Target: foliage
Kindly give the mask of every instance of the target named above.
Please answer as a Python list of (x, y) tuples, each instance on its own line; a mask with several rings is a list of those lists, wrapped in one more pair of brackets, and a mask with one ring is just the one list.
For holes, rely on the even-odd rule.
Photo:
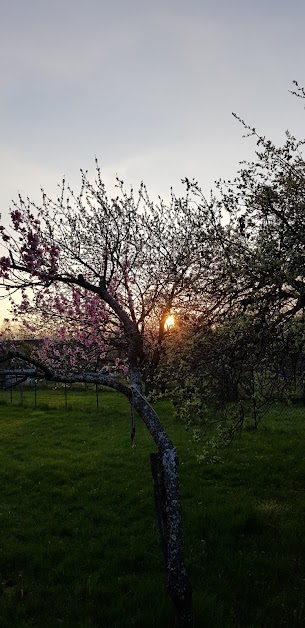
[[(49, 333), (42, 344), (32, 344), (25, 352), (8, 345), (7, 338), (2, 341), (0, 360), (22, 370), (27, 362), (33, 367), (33, 375), (59, 382), (88, 382), (107, 385), (124, 393), (148, 427), (161, 455), (168, 529), (166, 533), (168, 588), (175, 603), (180, 622), (186, 618), (191, 626), (191, 594), (182, 553), (180, 503), (176, 452), (156, 413), (142, 393), (141, 379), (148, 390), (156, 385), (163, 391), (169, 383), (178, 413), (196, 425), (195, 440), (200, 437), (200, 430), (212, 427), (212, 449), (229, 442), (249, 417), (253, 426), (257, 428), (261, 403), (290, 392), (297, 379), (304, 379), (305, 237), (305, 176), (302, 143), (288, 133), (284, 146), (279, 148), (239, 119), (246, 131), (257, 140), (256, 161), (242, 165), (234, 181), (220, 182), (208, 201), (197, 183), (185, 178), (186, 192), (185, 198), (176, 198), (173, 193), (169, 204), (151, 202), (143, 183), (136, 197), (133, 190), (127, 193), (121, 180), (117, 180), (118, 196), (108, 199), (98, 164), (94, 183), (83, 171), (80, 193), (76, 195), (63, 179), (57, 199), (52, 200), (42, 190), (42, 205), (20, 198), (11, 211), (11, 229), (0, 226), (2, 241), (8, 252), (0, 258), (0, 273), (4, 295), (10, 297), (16, 318), (22, 318), (30, 332), (44, 325)], [(128, 372), (130, 386), (114, 377), (105, 368), (106, 363)], [(177, 329), (169, 330), (165, 322), (170, 313), (176, 314)], [(20, 291), (21, 303), (13, 303), (14, 293)], [(296, 83), (296, 94), (303, 98), (305, 93)]]
[(304, 386), (304, 320), (300, 317), (294, 319), (280, 328), (275, 320), (263, 321), (260, 317), (242, 314), (218, 326), (198, 322), (172, 334), (168, 340), (166, 356), (161, 365), (162, 369), (159, 378), (167, 381), (167, 393), (174, 403), (176, 419), (182, 422), (191, 430), (195, 441), (201, 441), (203, 449), (199, 459), (210, 458), (211, 444), (217, 457), (217, 450), (226, 446), (242, 428), (256, 429), (267, 409), (276, 400), (286, 400), (303, 396)]
[[(214, 303), (206, 317), (203, 304), (203, 317), (188, 321), (182, 334), (177, 333), (163, 364), (177, 410), (177, 415), (195, 426), (195, 437), (198, 438), (198, 424), (205, 435), (207, 428), (221, 433), (220, 444), (228, 439), (245, 424), (256, 427), (267, 405), (275, 398), (289, 397), (303, 387), (304, 375), (305, 239), (305, 161), (302, 155), (303, 140), (299, 141), (288, 132), (286, 141), (282, 147), (277, 147), (235, 115), (248, 134), (257, 140), (256, 161), (243, 163), (234, 181), (218, 181), (210, 210), (216, 217), (210, 235), (211, 281), (206, 283), (205, 302)], [(199, 205), (206, 200), (197, 182), (187, 182)], [(296, 95), (304, 98), (304, 90), (297, 85)], [(227, 218), (221, 222), (216, 220), (219, 214)]]
[[(257, 138), (256, 161), (243, 163), (234, 181), (218, 181), (215, 194), (206, 200), (197, 182), (185, 178), (186, 197), (177, 199), (172, 192), (170, 205), (151, 203), (143, 183), (136, 197), (132, 189), (128, 194), (121, 181), (117, 179), (118, 197), (108, 199), (98, 165), (95, 182), (91, 183), (86, 172), (82, 172), (82, 187), (77, 197), (63, 180), (57, 200), (53, 201), (43, 192), (43, 206), (19, 199), (11, 213), (14, 235), (2, 227), (2, 237), (9, 255), (2, 258), (3, 281), (9, 292), (21, 288), (23, 295), (22, 304), (15, 307), (16, 316), (30, 319), (27, 325), (42, 325), (49, 329), (48, 339), (40, 354), (43, 361), (62, 371), (84, 369), (97, 371), (109, 360), (123, 368), (131, 365), (140, 369), (147, 391), (166, 389), (166, 368), (172, 371), (170, 352), (179, 356), (180, 363), (175, 370), (177, 404), (189, 415), (206, 417), (204, 399), (206, 395), (218, 403), (246, 398), (251, 400), (255, 423), (256, 405), (269, 394), (272, 398), (274, 385), (279, 390), (283, 382), (279, 376), (294, 316), (302, 317), (305, 301), (303, 269), (305, 252), (305, 215), (303, 143), (288, 133), (284, 147), (278, 147), (236, 116), (248, 134)], [(177, 328), (170, 334), (165, 325), (166, 316), (172, 311), (176, 314)], [(303, 98), (303, 90), (296, 84), (295, 94)]]
[[(9, 254), (0, 258), (0, 274), (4, 287), (11, 297), (17, 291), (21, 292), (21, 304), (13, 304), (15, 314), (27, 317), (37, 310), (46, 318), (62, 316), (63, 324), (38, 347), (32, 346), (30, 355), (2, 343), (1, 363), (13, 360), (13, 369), (22, 370), (27, 362), (33, 366), (31, 376), (64, 383), (83, 382), (107, 385), (125, 394), (146, 425), (158, 446), (164, 494), (164, 541), (168, 591), (174, 602), (178, 625), (192, 625), (191, 589), (183, 557), (181, 512), (176, 451), (160, 422), (156, 413), (142, 394), (140, 378), (145, 379), (145, 371), (157, 368), (166, 329), (166, 320), (172, 306), (178, 302), (182, 309), (191, 290), (196, 295), (202, 287), (203, 271), (201, 259), (192, 241), (194, 225), (203, 233), (200, 218), (207, 214), (206, 209), (191, 205), (187, 200), (179, 201), (173, 197), (169, 208), (151, 203), (142, 184), (136, 202), (132, 191), (128, 195), (123, 188), (123, 182), (118, 181), (120, 196), (108, 199), (99, 168), (96, 163), (96, 180), (92, 185), (86, 173), (82, 172), (82, 184), (78, 197), (63, 180), (59, 197), (54, 201), (42, 192), (42, 206), (20, 197), (11, 213), (12, 229), (10, 233), (1, 225), (2, 238)], [(115, 358), (115, 366), (129, 369), (130, 386), (121, 382), (101, 366), (110, 351), (118, 350), (123, 340), (125, 356), (122, 365), (119, 354)], [(134, 425), (130, 431), (134, 439)]]
[[(107, 351), (110, 341), (121, 344), (122, 334), (125, 339), (125, 352), (129, 353), (128, 361), (141, 368), (145, 380), (157, 367), (165, 334), (165, 320), (171, 309), (181, 313), (191, 307), (194, 312), (201, 310), (205, 284), (208, 279), (206, 254), (209, 249), (209, 226), (212, 216), (208, 203), (195, 204), (188, 196), (178, 200), (173, 194), (168, 207), (161, 200), (158, 206), (149, 200), (145, 187), (141, 185), (137, 199), (132, 190), (128, 193), (123, 189), (123, 182), (118, 180), (119, 193), (117, 197), (108, 199), (97, 163), (95, 183), (91, 183), (86, 172), (82, 172), (81, 192), (76, 196), (63, 180), (58, 198), (54, 202), (42, 191), (42, 206), (20, 197), (11, 213), (12, 232), (1, 226), (2, 238), (9, 253), (1, 259), (2, 282), (10, 295), (19, 289), (22, 293), (22, 303), (14, 306), (15, 316), (24, 318), (42, 313), (44, 322), (52, 320), (52, 324), (69, 331), (69, 336), (78, 335), (74, 340), (80, 342), (79, 329), (84, 330), (86, 342), (97, 343), (99, 352)], [(86, 304), (80, 311), (80, 304)]]

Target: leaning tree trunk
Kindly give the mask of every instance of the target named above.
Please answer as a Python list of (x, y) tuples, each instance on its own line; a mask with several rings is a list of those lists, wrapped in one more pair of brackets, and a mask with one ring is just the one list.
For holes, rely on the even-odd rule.
[[(178, 472), (178, 458), (174, 447), (162, 426), (156, 413), (147, 400), (141, 393), (139, 375), (136, 369), (132, 369), (132, 384), (130, 388), (107, 373), (95, 373), (62, 375), (45, 366), (38, 360), (17, 351), (9, 351), (4, 355), (0, 357), (0, 363), (16, 357), (36, 367), (25, 372), (35, 377), (43, 377), (49, 381), (54, 381), (72, 384), (78, 382), (101, 384), (112, 388), (124, 394), (133, 405), (149, 431), (158, 447), (158, 453), (151, 456), (151, 464), (153, 476), (155, 497), (163, 551), (165, 560), (168, 592), (173, 601), (176, 613), (176, 623), (179, 628), (193, 627), (192, 606), (192, 591), (184, 561), (183, 551), (181, 505)], [(14, 369), (5, 372), (24, 375), (24, 369), (19, 370)]]
[(176, 625), (182, 627), (193, 626), (192, 607), (192, 594), (191, 587), (184, 561), (183, 550), (181, 506), (178, 472), (178, 458), (174, 447), (162, 426), (157, 415), (145, 397), (141, 393), (137, 384), (132, 386), (134, 407), (148, 428), (158, 447), (158, 453), (150, 456), (154, 487), (155, 498), (163, 552), (165, 561), (167, 581), (167, 590), (174, 604), (176, 615)]

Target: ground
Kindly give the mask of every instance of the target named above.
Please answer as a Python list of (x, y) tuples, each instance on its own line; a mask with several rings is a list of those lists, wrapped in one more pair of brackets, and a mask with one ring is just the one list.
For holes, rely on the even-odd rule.
[[(144, 426), (137, 420), (136, 449), (131, 449), (129, 427), (130, 415), (127, 401), (116, 393), (100, 391), (97, 410), (95, 391), (68, 389), (66, 403), (63, 389), (38, 390), (35, 409), (33, 390), (27, 389), (22, 394), (14, 390), (12, 404), (9, 392), (0, 391), (1, 440), (0, 445), (0, 516), (1, 534), (0, 557), (0, 625), (6, 628), (33, 626), (51, 628), (55, 626), (90, 628), (100, 626), (173, 626), (172, 608), (164, 590), (162, 557), (154, 508), (148, 455), (155, 447)], [(300, 627), (305, 625), (304, 592), (305, 585), (304, 496), (305, 464), (304, 460), (305, 408), (300, 405), (273, 405), (258, 432), (245, 432), (216, 464), (197, 463), (202, 444), (192, 442), (192, 433), (173, 421), (170, 403), (162, 400), (157, 408), (179, 453), (186, 557), (193, 586), (195, 626), (231, 628)]]

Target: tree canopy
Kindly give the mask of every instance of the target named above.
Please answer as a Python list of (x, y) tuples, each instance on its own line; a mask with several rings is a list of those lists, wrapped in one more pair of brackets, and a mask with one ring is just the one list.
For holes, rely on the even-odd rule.
[[(181, 523), (176, 452), (142, 390), (140, 382), (146, 382), (146, 390), (156, 376), (168, 369), (181, 399), (186, 399), (190, 413), (196, 408), (204, 416), (204, 398), (228, 401), (243, 394), (250, 396), (256, 421), (257, 381), (263, 381), (264, 391), (272, 389), (274, 377), (282, 384), (284, 369), (292, 371), (293, 358), (287, 363), (287, 354), (302, 356), (304, 340), (305, 273), (305, 161), (302, 154), (303, 140), (299, 141), (288, 132), (283, 147), (278, 147), (238, 117), (247, 134), (256, 138), (255, 161), (243, 164), (233, 181), (219, 180), (214, 193), (207, 199), (196, 181), (184, 178), (186, 193), (179, 199), (172, 191), (169, 203), (151, 201), (143, 182), (136, 194), (117, 178), (117, 196), (109, 198), (97, 162), (95, 180), (91, 181), (87, 171), (81, 171), (81, 187), (77, 195), (63, 179), (57, 198), (51, 200), (43, 189), (41, 205), (19, 196), (10, 211), (11, 227), (0, 226), (5, 253), (0, 259), (1, 296), (10, 298), (15, 318), (23, 320), (29, 330), (44, 329), (44, 342), (25, 353), (4, 338), (1, 345), (1, 361), (12, 360), (16, 367), (28, 362), (35, 372), (51, 380), (100, 382), (123, 392), (143, 419), (159, 448), (165, 485), (167, 514), (166, 555), (169, 588), (180, 609), (179, 613), (190, 620), (190, 592), (181, 547)], [(165, 321), (174, 313), (177, 326), (171, 331)], [(305, 98), (304, 90), (295, 83), (295, 95)], [(130, 384), (116, 376), (124, 372)], [(14, 302), (16, 292), (21, 293), (21, 302)], [(239, 420), (244, 417), (239, 405)]]

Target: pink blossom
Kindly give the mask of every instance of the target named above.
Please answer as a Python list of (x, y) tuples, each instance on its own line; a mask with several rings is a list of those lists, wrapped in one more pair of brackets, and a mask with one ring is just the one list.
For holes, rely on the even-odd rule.
[(18, 209), (10, 211), (13, 224), (15, 230), (18, 231), (20, 225), (23, 221), (23, 219), (22, 215), (20, 211)]
[(8, 257), (4, 257), (4, 256), (0, 258), (0, 269), (5, 272), (9, 270), (10, 266), (10, 259)]

